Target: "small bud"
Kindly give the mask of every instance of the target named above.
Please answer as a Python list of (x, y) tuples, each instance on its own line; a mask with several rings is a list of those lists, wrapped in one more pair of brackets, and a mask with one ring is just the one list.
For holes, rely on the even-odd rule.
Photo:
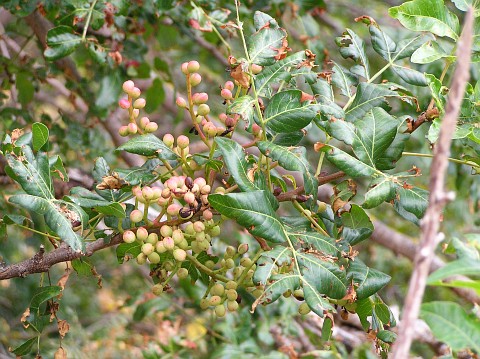
[(251, 66), (251, 70), (254, 75), (260, 73), (262, 71), (263, 67), (261, 66), (256, 64), (252, 64)]
[(200, 65), (198, 61), (193, 60), (193, 61), (188, 62), (187, 67), (188, 72), (193, 73), (199, 70), (200, 69)]
[(236, 253), (236, 249), (232, 246), (227, 246), (226, 250), (225, 251), (225, 257), (228, 258), (232, 258)]
[[(157, 252), (153, 252), (149, 254), (148, 253), (147, 257), (150, 263), (154, 264), (158, 264), (160, 261), (160, 257), (158, 253)], [(149, 244), (148, 242), (147, 244)]]
[(141, 129), (145, 129), (146, 127), (150, 122), (149, 118), (147, 117), (142, 117), (139, 122), (139, 125)]
[(162, 191), (162, 189), (158, 187), (154, 187), (153, 190), (153, 199), (156, 200), (161, 197)]
[(146, 100), (142, 98), (139, 98), (134, 101), (133, 106), (134, 108), (139, 109), (144, 108), (146, 104)]
[(128, 130), (130, 134), (136, 134), (138, 130), (138, 128), (136, 124), (137, 123), (129, 123), (128, 126)]
[(148, 231), (143, 227), (139, 227), (137, 230), (136, 235), (138, 240), (141, 241), (145, 241), (148, 237)]
[(155, 246), (155, 248), (156, 252), (161, 253), (159, 254), (167, 252), (167, 250), (165, 246), (164, 245), (163, 241), (159, 241)]
[(247, 257), (242, 257), (240, 261), (240, 265), (244, 267), (245, 268), (250, 267), (252, 265), (252, 261), (251, 259)]
[(225, 99), (225, 100), (229, 100), (233, 99), (233, 95), (231, 91), (228, 89), (225, 88), (221, 90), (221, 97)]
[(237, 310), (239, 305), (237, 301), (235, 300), (227, 301), (227, 309), (231, 312), (233, 312)]
[(122, 86), (123, 91), (127, 93), (128, 94), (133, 90), (135, 86), (133, 81), (132, 80), (128, 80), (124, 82)]
[(234, 289), (228, 289), (226, 292), (227, 299), (230, 301), (233, 301), (237, 299), (238, 294), (236, 290)]
[(163, 225), (160, 229), (160, 233), (162, 236), (163, 237), (168, 237), (172, 236), (173, 231), (172, 227), (171, 227), (167, 225)]
[(182, 63), (181, 68), (182, 74), (183, 72), (186, 76), (189, 73), (188, 68), (188, 62), (184, 62), (185, 63)]
[(225, 289), (223, 285), (219, 283), (217, 283), (213, 285), (210, 291), (211, 294), (214, 295), (223, 296)]
[(198, 233), (203, 232), (205, 231), (205, 227), (204, 223), (200, 221), (197, 221), (193, 223), (193, 227), (195, 232)]
[(146, 242), (151, 244), (155, 247), (158, 241), (158, 235), (155, 233), (150, 233), (147, 238)]
[(139, 115), (139, 110), (140, 109), (137, 108), (133, 109), (132, 113), (132, 117), (136, 119)]
[(182, 262), (185, 261), (186, 257), (186, 251), (182, 249), (178, 248), (173, 251), (173, 256), (178, 262)]
[(135, 86), (129, 94), (132, 98), (138, 98), (140, 96), (141, 92), (139, 88), (136, 87)]
[(185, 108), (187, 107), (187, 103), (185, 99), (181, 97), (177, 97), (176, 102), (177, 106), (181, 108)]
[(209, 232), (209, 234), (213, 237), (215, 237), (219, 235), (221, 231), (219, 226), (217, 224), (216, 226), (212, 227)]
[(184, 235), (182, 231), (183, 230), (177, 229), (172, 232), (171, 236), (173, 239), (175, 244), (178, 245), (184, 240)]
[(207, 104), (203, 103), (198, 106), (197, 113), (200, 116), (205, 116), (209, 114), (210, 112), (210, 108)]
[(224, 87), (225, 89), (229, 89), (227, 90), (233, 91), (233, 90), (235, 86), (233, 82), (231, 81), (227, 81), (226, 83), (225, 81)]
[(223, 305), (219, 305), (215, 307), (215, 314), (219, 317), (224, 317), (226, 313), (226, 310), (224, 305), (222, 304)]
[(196, 200), (195, 196), (192, 192), (188, 192), (184, 195), (184, 199), (187, 204), (194, 204)]
[(141, 253), (137, 255), (136, 260), (139, 265), (142, 265), (146, 263), (147, 257), (144, 253)]
[(135, 242), (136, 238), (136, 237), (135, 233), (129, 230), (123, 233), (123, 241), (126, 243), (131, 243)]
[(226, 287), (227, 290), (237, 289), (238, 285), (237, 282), (233, 281), (228, 281), (230, 282), (227, 282), (225, 287)]
[(136, 209), (131, 212), (129, 217), (130, 217), (131, 222), (136, 223), (141, 222), (143, 218), (143, 214), (140, 210)]
[(144, 243), (141, 248), (142, 253), (143, 253), (147, 256), (154, 251), (155, 248), (154, 247), (151, 243)]
[(148, 201), (150, 201), (154, 199), (154, 192), (152, 188), (148, 186), (144, 186), (146, 187), (143, 187), (142, 192), (143, 197)]
[(163, 289), (163, 285), (159, 284), (155, 284), (152, 288), (152, 291), (154, 295), (159, 296), (163, 293), (164, 287)]
[(163, 141), (168, 147), (172, 148), (174, 143), (174, 136), (169, 133), (168, 133), (163, 136)]
[(192, 86), (196, 86), (201, 83), (202, 77), (201, 79), (201, 75), (197, 73), (194, 73), (190, 75), (190, 85)]
[(220, 115), (219, 113), (219, 117), (218, 115), (220, 121), (223, 123), (225, 123), (225, 121), (226, 121), (228, 117), (225, 113), (221, 113)]
[(163, 239), (163, 243), (166, 249), (170, 251), (174, 249), (175, 248), (175, 244), (173, 240), (174, 239), (170, 237), (166, 237)]
[(124, 125), (119, 128), (119, 132), (118, 130), (120, 136), (125, 137), (129, 135), (130, 134), (128, 126)]
[(210, 301), (210, 305), (212, 306), (216, 306), (220, 304), (221, 302), (221, 297), (217, 295), (213, 295), (212, 297), (211, 295)]
[(124, 99), (120, 99), (118, 103), (120, 107), (120, 108), (124, 109), (128, 109), (131, 105), (130, 101), (126, 98), (122, 98)]
[(249, 247), (247, 243), (242, 243), (244, 244), (240, 244), (238, 248), (238, 253), (242, 255), (243, 254), (244, 254), (248, 251)]
[(167, 208), (167, 214), (174, 216), (178, 215), (179, 211), (182, 207), (178, 204), (176, 203), (172, 203), (174, 204), (170, 204)]
[(177, 145), (182, 149), (184, 149), (189, 146), (189, 141), (188, 137), (184, 136), (185, 135), (180, 135), (177, 139)]
[(232, 269), (235, 265), (235, 263), (233, 259), (231, 258), (227, 258), (229, 259), (226, 259), (225, 263), (225, 267), (228, 269)]
[(205, 104), (208, 100), (208, 94), (203, 92), (201, 93), (196, 93), (192, 95), (192, 102), (197, 105), (201, 104)]
[(207, 220), (207, 221), (212, 219), (213, 218), (213, 214), (210, 210), (206, 209), (208, 210), (203, 211), (203, 214), (202, 215), (205, 220)]
[(177, 275), (179, 279), (184, 279), (188, 277), (189, 273), (187, 269), (185, 268), (181, 268), (177, 271)]

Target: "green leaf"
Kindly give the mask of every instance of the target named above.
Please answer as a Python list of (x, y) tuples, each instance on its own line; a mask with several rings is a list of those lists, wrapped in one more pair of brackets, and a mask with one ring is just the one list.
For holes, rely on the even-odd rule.
[(47, 34), (46, 42), (48, 47), (44, 52), (45, 58), (49, 61), (54, 61), (69, 55), (70, 54), (75, 51), (76, 47), (82, 42), (82, 38), (79, 36), (74, 34), (72, 28), (67, 26), (61, 26), (55, 27), (49, 30)]
[(350, 262), (347, 271), (347, 280), (354, 284), (358, 300), (359, 299), (365, 299), (376, 293), (385, 286), (389, 282), (391, 278), (390, 276), (375, 269), (369, 268), (357, 258), (355, 260)]
[(384, 202), (388, 202), (394, 199), (396, 193), (394, 184), (393, 184), (392, 180), (386, 177), (374, 179), (371, 184), (369, 189), (365, 195), (365, 200), (361, 207), (368, 209), (376, 207)]
[(432, 273), (428, 278), (427, 284), (434, 285), (438, 282), (440, 282), (444, 279), (454, 276), (458, 275), (475, 276), (480, 276), (480, 261), (471, 259), (464, 258), (464, 259), (457, 260), (449, 263)]
[(285, 30), (279, 27), (275, 19), (266, 14), (256, 10), (254, 17), (254, 21), (256, 32), (248, 38), (248, 51), (250, 59), (250, 62), (262, 66), (272, 65), (278, 57), (287, 51), (284, 47), (284, 41), (286, 41), (287, 34)]
[(320, 150), (326, 153), (326, 158), (342, 171), (353, 177), (369, 177), (373, 176), (377, 173), (376, 169), (360, 161), (352, 156), (341, 150), (335, 147), (328, 145), (324, 145)]
[(312, 311), (320, 317), (323, 317), (325, 311), (334, 311), (334, 308), (322, 294), (322, 293), (318, 291), (313, 283), (309, 282), (307, 278), (302, 277), (302, 287), (303, 289), (305, 302), (306, 302)]
[(420, 219), (422, 218), (425, 212), (428, 205), (428, 198), (429, 192), (420, 188), (416, 187), (411, 188), (407, 187), (397, 187), (397, 192), (394, 203), (394, 207), (397, 212), (404, 218), (411, 222), (418, 224)]
[(303, 248), (311, 248), (326, 255), (333, 256), (338, 256), (339, 250), (336, 245), (336, 240), (333, 238), (325, 236), (317, 232), (311, 231), (306, 232), (302, 232), (296, 233), (288, 232), (289, 237), (293, 237), (302, 243)]
[(415, 0), (406, 2), (399, 6), (393, 7), (389, 9), (390, 16), (399, 20), (404, 27), (414, 31), (428, 31), (434, 34), (442, 37), (446, 36), (456, 40), (458, 39), (459, 29), (459, 22), (457, 16), (448, 10), (443, 0)]
[(134, 137), (119, 147), (115, 151), (117, 152), (122, 150), (127, 152), (145, 156), (158, 156), (158, 158), (166, 160), (175, 160), (179, 157), (177, 155), (156, 136), (152, 134), (147, 134)]
[(335, 263), (328, 260), (324, 260), (313, 254), (298, 252), (297, 257), (298, 263), (303, 277), (312, 289), (319, 293), (335, 299), (340, 299), (344, 297), (347, 289), (346, 280), (346, 273)]
[(49, 138), (49, 131), (47, 127), (43, 123), (37, 122), (32, 125), (32, 141), (33, 149), (34, 151), (38, 151), (48, 142)]
[(117, 73), (113, 72), (105, 75), (98, 80), (100, 85), (95, 97), (95, 105), (101, 109), (106, 109), (115, 103), (116, 103), (121, 94), (122, 83), (121, 78)]
[(34, 196), (39, 196), (45, 199), (54, 199), (54, 192), (51, 179), (49, 161), (47, 154), (43, 152), (38, 152), (35, 158), (30, 147), (28, 146), (23, 146), (23, 156), (18, 156), (11, 154), (7, 154), (6, 158), (9, 166), (15, 175), (16, 176), (15, 180), (20, 184), (25, 192)]
[(52, 231), (53, 231), (76, 252), (84, 252), (85, 248), (85, 244), (83, 240), (72, 228), (72, 222), (82, 220), (84, 216), (84, 213), (80, 213), (80, 209), (68, 202), (52, 199), (48, 200), (43, 198), (25, 194), (11, 196), (9, 201), (38, 214), (44, 215), (45, 221)]
[(468, 11), (469, 7), (473, 7), (474, 11), (474, 16), (479, 18), (480, 14), (480, 3), (476, 0), (452, 0), (452, 1), (457, 8), (462, 11)]
[(374, 229), (374, 227), (370, 219), (364, 210), (358, 205), (352, 204), (349, 212), (344, 212), (341, 216), (342, 223), (344, 227), (341, 233), (341, 238), (352, 246), (359, 243), (364, 240), (370, 237)]
[(335, 40), (337, 44), (340, 48), (340, 53), (344, 59), (350, 58), (358, 64), (354, 66), (349, 70), (355, 74), (363, 77), (368, 80), (370, 79), (369, 64), (368, 57), (366, 56), (365, 45), (362, 39), (353, 31), (348, 28), (342, 35)]
[(250, 129), (253, 123), (254, 113), (254, 108), (255, 100), (251, 96), (247, 95), (238, 98), (233, 101), (227, 108), (226, 114), (238, 114), (243, 120), (247, 122), (248, 129), (249, 127)]
[(149, 114), (153, 112), (164, 102), (165, 96), (165, 92), (163, 87), (162, 82), (159, 78), (155, 78), (152, 83), (152, 84), (147, 90), (145, 94), (146, 103), (145, 110)]
[(271, 250), (263, 253), (257, 262), (257, 267), (254, 274), (253, 279), (254, 283), (265, 285), (268, 283), (269, 278), (274, 274), (274, 270), (283, 265), (291, 263), (292, 259), (292, 255), (291, 248), (287, 247), (280, 246), (276, 246)]
[(396, 333), (393, 332), (388, 330), (382, 330), (377, 333), (377, 338), (383, 341), (383, 342), (391, 344), (392, 343), (396, 340), (397, 336)]
[(120, 203), (116, 202), (112, 203), (108, 203), (107, 205), (98, 206), (95, 206), (95, 210), (101, 213), (109, 216), (113, 216), (117, 218), (125, 218), (126, 216), (125, 210), (121, 205)]
[(121, 243), (121, 244), (117, 246), (116, 251), (117, 260), (119, 264), (123, 263), (127, 254), (131, 254), (135, 259), (141, 252), (141, 248), (142, 244), (141, 243), (136, 241), (137, 242), (129, 243)]
[(359, 160), (372, 167), (380, 169), (391, 169), (398, 158), (390, 158), (387, 150), (395, 139), (397, 132), (397, 128), (399, 124), (395, 118), (391, 116), (381, 108), (373, 108), (360, 120), (356, 121), (355, 125), (356, 129), (356, 135), (353, 140), (352, 147), (355, 154)]
[(333, 103), (328, 104), (300, 102), (302, 94), (301, 90), (288, 90), (277, 93), (273, 96), (264, 113), (264, 121), (268, 128), (275, 132), (292, 132), (300, 130), (306, 126), (320, 113), (327, 115), (331, 115), (337, 118), (343, 118), (344, 114), (341, 108), (337, 105)]
[(352, 88), (358, 84), (358, 77), (347, 69), (333, 61), (333, 66), (332, 83), (339, 89), (341, 94), (349, 98), (353, 96)]
[(264, 67), (262, 71), (257, 75), (255, 77), (255, 87), (258, 95), (261, 96), (271, 95), (271, 85), (283, 81), (288, 82), (292, 76), (291, 69), (299, 66), (302, 62), (306, 60), (305, 51), (300, 51), (285, 58), (273, 64), (273, 65)]
[(455, 56), (451, 56), (445, 52), (445, 50), (435, 41), (429, 41), (424, 44), (420, 47), (412, 54), (411, 59), (413, 63), (421, 64), (425, 64), (433, 62), (439, 59), (445, 58), (449, 61), (453, 61), (455, 58)]
[(40, 287), (36, 289), (33, 295), (31, 300), (30, 305), (31, 312), (38, 310), (41, 304), (57, 296), (62, 292), (62, 288), (59, 286), (46, 286), (44, 287)]
[(52, 176), (56, 176), (64, 182), (68, 182), (69, 181), (69, 177), (67, 171), (66, 171), (62, 160), (60, 156), (56, 155), (55, 155), (49, 158), (49, 164)]
[(480, 319), (468, 315), (460, 305), (452, 302), (432, 302), (422, 304), (421, 309), (420, 318), (426, 321), (436, 338), (444, 342), (451, 347), (453, 351), (457, 351), (468, 348), (480, 353)]
[(314, 170), (313, 169), (307, 160), (306, 155), (306, 149), (303, 147), (293, 147), (288, 148), (264, 141), (259, 141), (257, 145), (260, 151), (266, 156), (271, 158), (275, 161), (278, 161), (282, 167), (290, 171), (297, 171), (301, 173), (304, 181), (305, 193), (314, 197), (315, 199), (318, 189), (318, 181), (314, 174)]
[(18, 100), (23, 107), (27, 106), (33, 99), (35, 91), (34, 83), (32, 80), (30, 75), (24, 72), (20, 72), (16, 74), (16, 86), (18, 90)]
[(88, 276), (92, 276), (92, 271), (94, 268), (90, 262), (85, 258), (81, 258), (71, 261), (72, 267), (78, 275)]
[(216, 210), (229, 218), (235, 219), (240, 225), (248, 229), (252, 235), (258, 236), (275, 243), (283, 243), (287, 242), (287, 237), (283, 226), (279, 218), (271, 206), (267, 195), (265, 191), (251, 191), (243, 193), (235, 193), (223, 195), (219, 194), (211, 194), (208, 198), (210, 205)]
[(88, 52), (97, 64), (105, 64), (106, 62), (107, 57), (107, 53), (104, 47), (96, 43), (90, 42), (87, 47)]
[(30, 353), (33, 346), (38, 340), (38, 336), (37, 336), (27, 340), (23, 343), (12, 350), (11, 351), (11, 352), (19, 357), (27, 355)]

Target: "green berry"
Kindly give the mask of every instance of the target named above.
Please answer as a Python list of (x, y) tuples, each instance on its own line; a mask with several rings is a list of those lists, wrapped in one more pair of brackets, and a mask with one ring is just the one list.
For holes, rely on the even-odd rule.
[(225, 286), (227, 290), (233, 289), (237, 289), (238, 285), (238, 283), (234, 281), (228, 281)]
[(236, 249), (232, 246), (228, 246), (225, 251), (225, 257), (228, 258), (232, 258), (236, 253)]
[(160, 230), (160, 233), (162, 237), (168, 237), (172, 236), (173, 231), (172, 227), (165, 225), (163, 225)]
[(184, 279), (188, 277), (189, 273), (187, 269), (185, 268), (181, 268), (177, 271), (177, 275), (179, 279)]
[(123, 233), (123, 241), (126, 243), (132, 243), (136, 241), (136, 236), (134, 232), (128, 230)]
[(226, 309), (224, 305), (217, 305), (215, 308), (215, 314), (219, 317), (224, 317), (226, 313)]
[(235, 266), (235, 263), (233, 259), (232, 258), (228, 258), (225, 262), (225, 266), (226, 268), (231, 269)]
[(198, 61), (193, 60), (188, 62), (187, 67), (188, 72), (192, 73), (196, 72), (200, 69), (200, 65)]
[(210, 107), (206, 104), (200, 104), (197, 109), (197, 115), (201, 116), (205, 116), (209, 114), (210, 112)]
[(237, 301), (235, 300), (231, 301), (228, 301), (227, 303), (227, 307), (228, 311), (233, 312), (237, 310), (239, 305)]
[(217, 295), (214, 295), (210, 297), (210, 301), (209, 302), (211, 306), (216, 306), (220, 304), (221, 302), (221, 297)]
[(182, 249), (184, 250), (188, 249), (189, 245), (188, 246), (188, 241), (184, 238), (177, 246)]
[(138, 240), (143, 242), (144, 241), (148, 238), (148, 232), (144, 227), (140, 227), (137, 229), (136, 236)]
[(240, 244), (238, 248), (238, 253), (242, 255), (243, 254), (245, 254), (248, 250), (249, 249), (248, 244), (244, 243), (242, 244)]
[(185, 260), (187, 255), (185, 250), (178, 248), (173, 251), (173, 255), (175, 259), (176, 260), (180, 262), (186, 261)]
[(157, 244), (158, 240), (158, 235), (155, 233), (150, 233), (147, 238), (146, 243), (149, 243), (153, 245), (154, 247)]
[(307, 303), (302, 303), (299, 307), (298, 309), (298, 313), (302, 315), (306, 315), (307, 314), (311, 311)]
[(170, 261), (166, 261), (164, 264), (164, 266), (165, 270), (170, 271), (171, 271), (175, 268), (174, 264)]
[(143, 219), (143, 214), (140, 210), (136, 209), (131, 212), (129, 217), (130, 217), (131, 222), (136, 223), (141, 222)]
[(154, 246), (150, 243), (144, 243), (141, 248), (142, 253), (143, 253), (147, 256), (153, 252), (154, 252)]
[(140, 253), (136, 258), (137, 263), (140, 265), (142, 265), (146, 263), (147, 257), (144, 253)]
[(219, 296), (223, 296), (225, 289), (223, 285), (219, 283), (216, 283), (216, 284), (212, 286), (211, 291), (210, 289), (211, 294)]
[(162, 294), (164, 289), (162, 285), (161, 284), (157, 284), (152, 287), (152, 291), (154, 295), (159, 296)]
[(149, 254), (148, 253), (147, 257), (150, 262), (150, 263), (154, 264), (158, 264), (160, 261), (160, 256), (157, 252), (153, 252)]
[(184, 240), (184, 235), (182, 231), (183, 230), (177, 229), (172, 232), (171, 236), (173, 239), (175, 244), (178, 245)]
[(209, 306), (209, 300), (205, 298), (202, 298), (200, 301), (199, 306), (200, 304), (200, 308), (204, 310), (208, 308)]
[(170, 237), (166, 237), (163, 239), (163, 243), (166, 249), (170, 251), (174, 250), (175, 246), (175, 244), (172, 238)]
[(234, 289), (228, 289), (226, 292), (227, 299), (230, 301), (233, 301), (237, 299), (238, 294), (236, 290)]
[(240, 265), (246, 268), (250, 267), (252, 264), (252, 260), (248, 257), (242, 257), (240, 261)]
[(215, 265), (215, 263), (211, 260), (207, 260), (204, 265), (208, 268), (211, 269), (213, 269)]
[(156, 252), (161, 253), (159, 254), (167, 252), (167, 250), (164, 245), (163, 241), (159, 241), (159, 243), (158, 241), (155, 247)]
[(213, 237), (215, 237), (219, 235), (221, 230), (220, 231), (220, 227), (218, 225), (213, 227), (212, 228), (210, 231), (210, 235)]

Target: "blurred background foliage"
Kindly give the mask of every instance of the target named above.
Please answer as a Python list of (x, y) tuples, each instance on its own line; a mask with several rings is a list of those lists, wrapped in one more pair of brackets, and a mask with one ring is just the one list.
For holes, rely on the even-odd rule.
[[(211, 91), (230, 78), (226, 60), (228, 56), (242, 57), (243, 52), (240, 41), (231, 27), (222, 25), (234, 19), (234, 1), (115, 0), (111, 1), (52, 0), (36, 1), (2, 0), (0, 11), (0, 39), (10, 44), (2, 47), (0, 59), (0, 134), (41, 121), (50, 128), (52, 152), (61, 155), (66, 166), (77, 175), (73, 179), (82, 182), (83, 175), (90, 173), (94, 158), (101, 155), (108, 160), (112, 168), (132, 165), (131, 159), (114, 157), (113, 151), (119, 140), (115, 134), (121, 119), (117, 106), (123, 80), (134, 79), (145, 93), (150, 120), (159, 123), (159, 134), (188, 132), (190, 124), (175, 104), (176, 93), (185, 93), (185, 87), (179, 64), (196, 58), (202, 65), (203, 82), (198, 91), (208, 91), (213, 97), (212, 111), (220, 113), (223, 101)], [(62, 298), (59, 316), (69, 320), (70, 332), (61, 342), (71, 358), (289, 358), (289, 345), (313, 357), (332, 358), (342, 357), (363, 358), (375, 357), (369, 342), (346, 323), (332, 340), (323, 337), (317, 318), (302, 319), (297, 313), (297, 305), (291, 301), (282, 301), (277, 305), (259, 308), (252, 316), (248, 303), (254, 299), (244, 292), (242, 309), (221, 319), (198, 307), (201, 291), (182, 280), (169, 295), (154, 297), (150, 292), (151, 282), (146, 269), (128, 263), (118, 264), (113, 248), (86, 259), (98, 274), (87, 276), (72, 274)], [(248, 33), (252, 28), (252, 14), (257, 9), (272, 15), (288, 33), (289, 46), (295, 51), (309, 47), (316, 55), (316, 62), (322, 69), (329, 58), (344, 64), (334, 40), (348, 27), (353, 29), (368, 43), (368, 28), (354, 19), (363, 15), (372, 16), (395, 41), (412, 34), (387, 15), (389, 7), (399, 5), (404, 1), (369, 1), (366, 6), (355, 0), (321, 1), (252, 1), (244, 0), (240, 14)], [(0, 281), (0, 357), (9, 357), (8, 348), (28, 338), (19, 320), (39, 282), (56, 284), (66, 267), (59, 264), (47, 274)], [(453, 237), (479, 230), (478, 210), (479, 182), (464, 165), (449, 167), (449, 186), (457, 191), (458, 200), (448, 206), (443, 229)], [(404, 299), (412, 262), (368, 240), (358, 250), (366, 264), (391, 275), (394, 279), (381, 293), (385, 302), (394, 307)], [(8, 226), (8, 240), (0, 237), (0, 261), (17, 262), (35, 255), (42, 241), (30, 232)], [(74, 48), (68, 58), (58, 59), (54, 48), (48, 55), (53, 61), (44, 61), (44, 44), (39, 40), (51, 26), (65, 26), (85, 42)], [(393, 209), (384, 205), (370, 213), (391, 227), (412, 237), (418, 237), (419, 229), (395, 215)], [(425, 176), (418, 178), (418, 186), (425, 188), (430, 158), (404, 157), (399, 164), (399, 170), (408, 170), (415, 164)], [(49, 359), (58, 347), (60, 338), (55, 325), (41, 338), (42, 356)], [(1, 184), (0, 213), (12, 213), (16, 210), (6, 200), (18, 189), (6, 182)], [(408, 146), (418, 152), (429, 152), (425, 126), (414, 133)], [(248, 235), (225, 227), (222, 246), (249, 241)], [(425, 300), (452, 299), (463, 302), (445, 288), (428, 288)], [(432, 99), (428, 88), (414, 87), (422, 111)], [(439, 61), (418, 66), (418, 70), (440, 76), (444, 65)], [(424, 358), (434, 356), (431, 345), (417, 343), (414, 351)], [(372, 68), (377, 70), (384, 66), (381, 58), (367, 46)], [(452, 158), (471, 150), (460, 141), (455, 142)], [(320, 131), (312, 129), (304, 141), (312, 143), (323, 139)], [(410, 106), (395, 103), (398, 112), (417, 117)], [(472, 69), (473, 83), (479, 79), (479, 66)], [(384, 77), (402, 83), (393, 73), (387, 72)], [(90, 27), (83, 26), (92, 6)]]

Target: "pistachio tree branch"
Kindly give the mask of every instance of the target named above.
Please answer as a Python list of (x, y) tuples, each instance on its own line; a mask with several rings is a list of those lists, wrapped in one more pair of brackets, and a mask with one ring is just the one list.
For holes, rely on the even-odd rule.
[(421, 236), (419, 249), (415, 257), (413, 273), (410, 280), (403, 313), (399, 326), (398, 338), (393, 347), (392, 359), (402, 359), (408, 357), (413, 337), (412, 327), (418, 317), (435, 248), (438, 244), (440, 221), (442, 211), (449, 197), (444, 188), (452, 139), (469, 75), (471, 51), (473, 39), (473, 9), (468, 10), (463, 31), (458, 43), (457, 56), (458, 63), (454, 73), (445, 114), (442, 123), (438, 140), (435, 147), (430, 172), (430, 188), (429, 204), (421, 224)]

